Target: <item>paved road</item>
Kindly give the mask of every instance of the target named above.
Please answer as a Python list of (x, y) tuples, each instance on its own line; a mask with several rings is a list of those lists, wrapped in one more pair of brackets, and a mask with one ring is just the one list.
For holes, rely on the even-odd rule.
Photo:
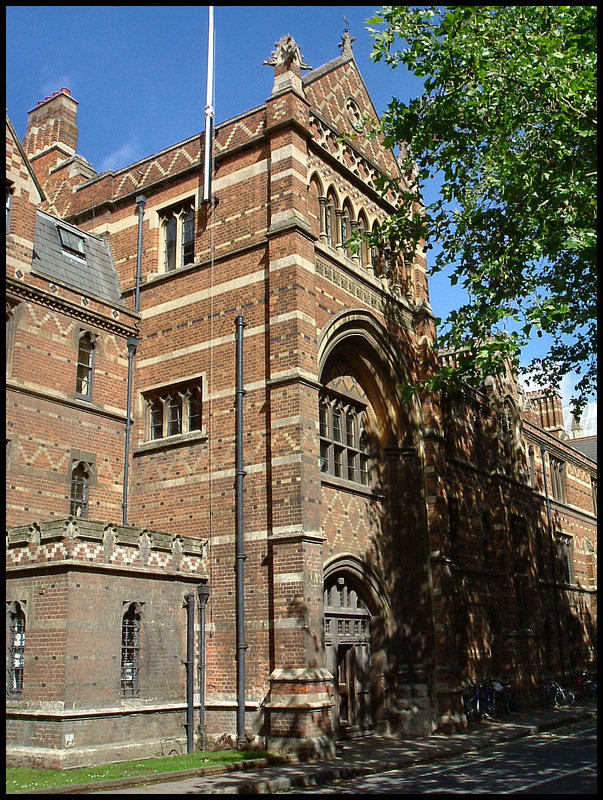
[[(512, 793), (535, 794), (597, 794), (596, 726), (589, 722), (572, 726), (561, 731), (539, 734), (500, 746), (487, 752), (466, 754), (438, 763), (398, 770), (322, 787), (319, 793), (358, 793), (413, 794), (443, 792), (450, 793), (480, 793), (499, 794)], [(295, 793), (308, 793), (316, 790), (307, 789)]]

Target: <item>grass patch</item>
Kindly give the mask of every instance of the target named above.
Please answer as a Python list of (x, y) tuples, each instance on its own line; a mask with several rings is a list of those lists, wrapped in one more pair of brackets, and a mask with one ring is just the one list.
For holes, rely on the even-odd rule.
[(243, 760), (267, 757), (268, 753), (261, 751), (244, 751), (229, 750), (213, 752), (204, 751), (187, 755), (165, 757), (110, 764), (93, 767), (64, 770), (57, 770), (26, 768), (6, 768), (6, 789), (7, 793), (45, 789), (55, 787), (139, 776), (161, 774), (216, 765), (228, 764)]

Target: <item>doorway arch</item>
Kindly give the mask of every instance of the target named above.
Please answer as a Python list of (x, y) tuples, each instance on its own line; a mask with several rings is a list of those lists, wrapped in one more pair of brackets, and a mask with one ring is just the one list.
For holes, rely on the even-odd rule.
[(360, 565), (353, 564), (354, 559), (340, 557), (325, 570), (324, 589), (324, 625), (326, 664), (333, 677), (333, 730), (338, 738), (373, 732), (376, 721), (376, 707), (379, 701), (381, 678), (380, 671), (376, 666), (374, 647), (374, 631), (377, 621), (382, 618), (377, 601), (378, 595), (370, 580), (366, 580)]

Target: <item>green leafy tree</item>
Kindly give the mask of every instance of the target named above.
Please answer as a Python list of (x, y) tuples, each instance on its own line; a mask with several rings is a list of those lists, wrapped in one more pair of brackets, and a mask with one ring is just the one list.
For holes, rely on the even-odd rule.
[(463, 285), (470, 299), (448, 316), (439, 333), (440, 345), (459, 352), (457, 369), (441, 372), (435, 384), (459, 377), (475, 386), (486, 373), (499, 374), (509, 358), (517, 363), (520, 351), (534, 335), (550, 334), (548, 354), (523, 367), (542, 385), (559, 386), (560, 379), (569, 372), (580, 373), (574, 403), (580, 408), (594, 389), (596, 378), (596, 13), (595, 6), (447, 6), (443, 7), (384, 7), (368, 23), (374, 38), (373, 60), (384, 60), (393, 67), (402, 64), (424, 81), (424, 94), (407, 104), (393, 98), (376, 131), (390, 147), (400, 146), (407, 159), (406, 199), (416, 201), (424, 183), (439, 172), (443, 181), (438, 201), (392, 217), (380, 233), (405, 244), (407, 256), (421, 239), (441, 245), (430, 271), (451, 270), (451, 282)]

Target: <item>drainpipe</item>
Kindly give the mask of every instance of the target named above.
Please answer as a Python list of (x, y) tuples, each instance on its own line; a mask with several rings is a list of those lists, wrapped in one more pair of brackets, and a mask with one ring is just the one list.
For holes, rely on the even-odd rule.
[(124, 465), (123, 499), (122, 504), (122, 524), (127, 526), (127, 509), (129, 466), (130, 432), (131, 426), (131, 394), (133, 358), (135, 354), (138, 341), (135, 337), (131, 337), (127, 340), (128, 356), (127, 398), (125, 446)]
[(545, 445), (540, 447), (542, 457), (544, 484), (545, 492), (550, 554), (552, 572), (553, 576), (554, 598), (554, 607), (556, 619), (558, 638), (558, 645), (562, 678), (565, 678), (565, 670), (563, 654), (563, 648), (562, 631), (558, 599), (558, 587), (556, 575), (556, 568), (551, 517), (550, 501), (548, 488), (546, 464), (545, 459), (546, 449)]
[(186, 662), (187, 674), (187, 712), (186, 721), (187, 743), (187, 754), (192, 754), (194, 751), (194, 622), (195, 596), (192, 591), (185, 596), (185, 604), (187, 611), (187, 658)]
[[(136, 351), (138, 340), (132, 337), (127, 340), (128, 354), (127, 404), (126, 436), (125, 441), (124, 472), (123, 494), (122, 509), (122, 524), (127, 526), (127, 504), (129, 469), (129, 454), (131, 419), (131, 396), (132, 370), (133, 358)], [(146, 203), (146, 197), (140, 194), (136, 199), (139, 212), (137, 265), (135, 289), (135, 311), (139, 313), (139, 299), (140, 293), (141, 271), (142, 237), (142, 228), (144, 208)]]
[(205, 584), (200, 584), (197, 589), (200, 607), (200, 642), (199, 665), (199, 683), (200, 705), (199, 725), (200, 739), (200, 748), (204, 751), (207, 747), (207, 740), (205, 724), (205, 675), (206, 671), (205, 642), (205, 617), (206, 607), (210, 594), (210, 588)]
[(139, 210), (138, 233), (138, 242), (137, 265), (135, 293), (135, 311), (139, 313), (140, 297), (141, 269), (142, 241), (142, 235), (143, 215), (146, 202), (146, 198), (144, 195), (140, 195), (135, 199)]
[(242, 751), (247, 745), (245, 733), (245, 652), (246, 648), (244, 632), (244, 562), (246, 557), (243, 552), (243, 480), (246, 474), (243, 468), (242, 438), (243, 434), (243, 397), (245, 393), (243, 386), (243, 329), (245, 325), (242, 314), (235, 317), (236, 333), (236, 464), (235, 468), (236, 480), (235, 497), (236, 503), (236, 640), (237, 668), (237, 748)]

